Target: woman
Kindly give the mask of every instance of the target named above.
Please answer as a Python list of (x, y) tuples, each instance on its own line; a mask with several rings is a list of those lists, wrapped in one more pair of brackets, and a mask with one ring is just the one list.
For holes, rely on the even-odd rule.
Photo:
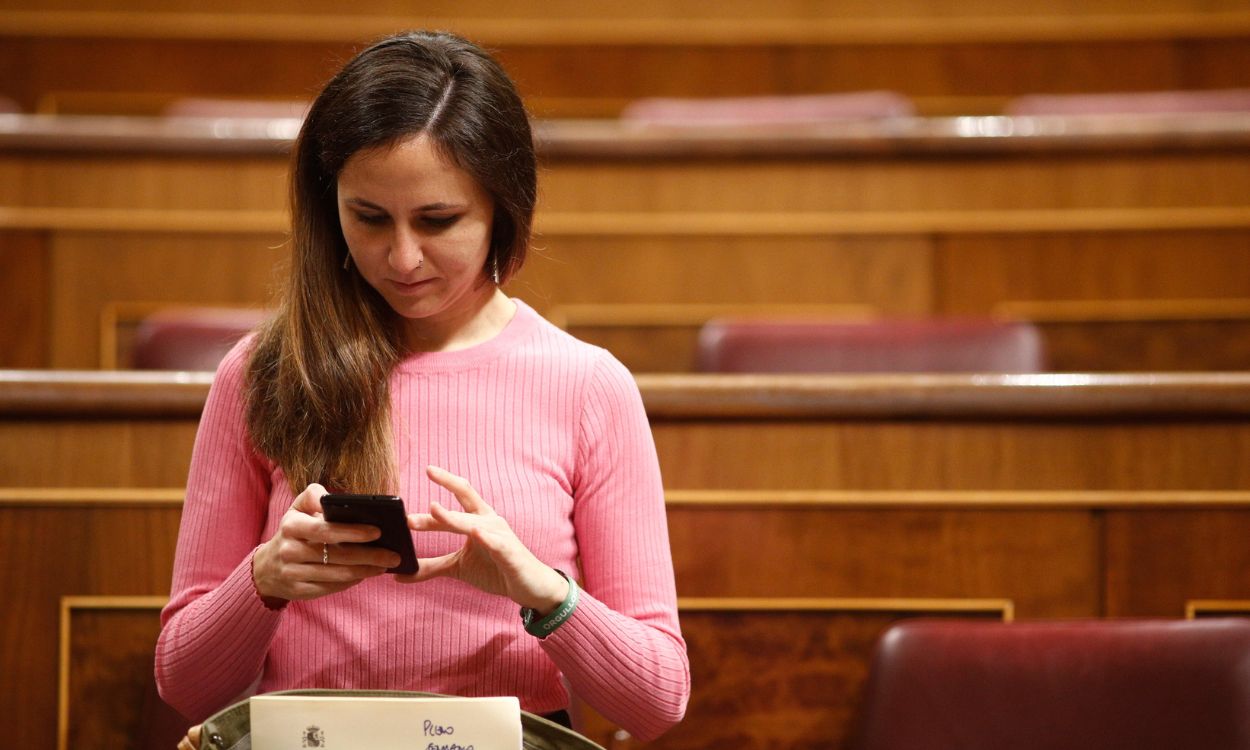
[[(249, 692), (306, 687), (420, 690), (460, 695), (516, 695), (525, 710), (548, 715), (568, 706), (567, 684), (580, 698), (639, 738), (654, 738), (682, 718), (689, 692), (688, 663), (678, 624), (658, 462), (638, 391), (628, 372), (605, 351), (577, 342), (498, 288), (519, 269), (527, 248), (536, 193), (535, 157), (526, 113), (511, 82), (495, 61), (470, 43), (448, 34), (412, 33), (383, 40), (352, 59), (315, 100), (294, 149), (292, 258), (287, 289), (274, 320), (223, 360), (205, 406), (192, 459), (173, 580), (156, 654), (156, 677), (165, 701), (197, 721)], [(420, 572), (407, 577), (384, 574), (398, 556), (360, 543), (378, 535), (372, 527), (326, 523), (319, 513), (327, 486), (335, 491), (393, 493), (404, 497), (420, 558)]]

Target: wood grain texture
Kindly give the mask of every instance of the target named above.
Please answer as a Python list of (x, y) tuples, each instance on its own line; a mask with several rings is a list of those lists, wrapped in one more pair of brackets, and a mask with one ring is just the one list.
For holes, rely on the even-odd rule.
[[(491, 45), (536, 112), (544, 116), (616, 116), (623, 101), (646, 96), (728, 96), (894, 89), (925, 102), (953, 97), (997, 99), (1033, 92), (1141, 91), (1245, 86), (1250, 43), (1244, 8), (1240, 14), (1210, 16), (1189, 24), (1138, 22), (1126, 17), (1010, 20), (954, 18), (944, 22), (928, 19), (907, 23), (856, 23), (843, 18), (770, 25), (758, 21), (718, 30), (715, 24), (630, 25), (608, 20), (573, 30), (565, 41), (551, 39), (552, 19), (528, 24), (500, 17), (486, 22), (486, 33), (513, 37)], [(89, 94), (112, 94), (122, 100), (141, 94), (291, 98), (310, 97), (363, 42), (431, 19), (364, 21), (359, 17), (325, 19), (329, 24), (295, 33), (296, 38), (233, 38), (241, 29), (212, 29), (218, 15), (187, 19), (149, 14), (164, 23), (123, 39), (99, 31), (110, 19), (96, 16), (60, 18), (41, 12), (21, 18), (0, 15), (0, 31), (9, 30), (0, 51), (0, 71), (13, 71), (11, 94), (29, 109), (62, 107), (60, 99)], [(90, 35), (41, 36), (31, 22), (59, 24), (68, 33), (73, 25)], [(241, 19), (248, 32), (284, 29), (271, 18)], [(482, 40), (472, 23), (442, 24)]]
[(49, 259), (44, 234), (34, 232), (9, 231), (0, 229), (0, 299), (4, 300), (4, 325), (0, 327), (0, 368), (39, 368), (47, 363), (50, 325), (46, 291), (49, 287)]
[(58, 720), (58, 749), (89, 747), (125, 747), (150, 750), (173, 748), (191, 723), (160, 700), (153, 680), (155, 643), (159, 630), (159, 613), (166, 597), (100, 597), (64, 597), (61, 609), (61, 703)]
[(0, 547), (3, 565), (0, 574), (0, 600), (6, 601), (7, 616), (0, 620), (0, 667), (7, 678), (0, 683), (0, 697), (19, 720), (7, 728), (11, 741), (25, 747), (54, 747), (57, 724), (58, 602), (63, 595), (167, 595), (180, 508), (144, 508), (0, 507)]

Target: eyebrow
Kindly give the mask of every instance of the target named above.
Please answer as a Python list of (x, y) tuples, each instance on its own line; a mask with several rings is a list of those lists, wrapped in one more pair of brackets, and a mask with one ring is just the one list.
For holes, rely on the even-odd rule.
[[(432, 211), (465, 208), (460, 204), (452, 204), (441, 202), (436, 202), (420, 206), (415, 210), (420, 211)], [(362, 198), (354, 197), (346, 200), (345, 203), (357, 207), (385, 212), (384, 208)]]

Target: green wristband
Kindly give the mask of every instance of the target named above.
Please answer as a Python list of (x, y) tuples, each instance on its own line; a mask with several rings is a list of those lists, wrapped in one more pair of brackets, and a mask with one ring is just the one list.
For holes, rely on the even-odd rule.
[(538, 618), (535, 610), (524, 606), (520, 611), (522, 621), (526, 632), (541, 639), (549, 635), (570, 618), (576, 608), (579, 597), (579, 589), (575, 581), (562, 571), (556, 571), (567, 580), (569, 585), (569, 591), (565, 598), (558, 607), (545, 616)]

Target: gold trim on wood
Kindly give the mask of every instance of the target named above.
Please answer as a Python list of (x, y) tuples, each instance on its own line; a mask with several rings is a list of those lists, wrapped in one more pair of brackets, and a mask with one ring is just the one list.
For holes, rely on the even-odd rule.
[[(1078, 510), (1243, 509), (1250, 510), (1250, 491), (1053, 491), (977, 490), (907, 491), (885, 490), (726, 490), (671, 489), (665, 492), (667, 507), (675, 509), (709, 510), (740, 509), (802, 510), (807, 509), (856, 510), (917, 510), (980, 509), (994, 511), (1027, 510)], [(185, 494), (182, 487), (152, 488), (81, 487), (52, 488), (1, 487), (0, 507), (121, 507), (182, 506)]]
[(1022, 319), (1037, 323), (1134, 322), (1234, 320), (1250, 320), (1250, 299), (1231, 298), (1225, 299), (1103, 300), (1073, 301), (1060, 300), (1048, 301), (1006, 301), (993, 306), (993, 317), (1006, 319)]
[(1201, 614), (1207, 613), (1214, 614), (1226, 614), (1232, 616), (1250, 616), (1250, 600), (1188, 600), (1185, 606), (1185, 618), (1191, 620), (1195, 619)]
[(917, 612), (956, 613), (982, 612), (999, 614), (1005, 623), (1014, 620), (1014, 602), (1010, 599), (950, 599), (928, 598), (820, 598), (678, 597), (678, 612), (740, 612), (753, 611), (776, 612), (816, 611), (835, 612)]
[(69, 712), (69, 694), (71, 643), (71, 622), (73, 610), (134, 609), (154, 609), (158, 611), (168, 602), (168, 597), (158, 596), (66, 596), (61, 598), (59, 627), (60, 631), (58, 677), (57, 750), (68, 750)]
[(69, 507), (149, 507), (156, 506), (181, 507), (185, 496), (184, 488), (124, 488), (102, 487), (60, 488), (26, 488), (2, 487), (0, 491), (0, 507), (42, 507), (62, 509)]
[(836, 509), (935, 510), (958, 509), (1013, 510), (1141, 510), (1217, 508), (1250, 510), (1250, 491), (1059, 491), (975, 490), (910, 491), (878, 490), (720, 490), (670, 489), (665, 492), (667, 507), (702, 510), (735, 509)]

